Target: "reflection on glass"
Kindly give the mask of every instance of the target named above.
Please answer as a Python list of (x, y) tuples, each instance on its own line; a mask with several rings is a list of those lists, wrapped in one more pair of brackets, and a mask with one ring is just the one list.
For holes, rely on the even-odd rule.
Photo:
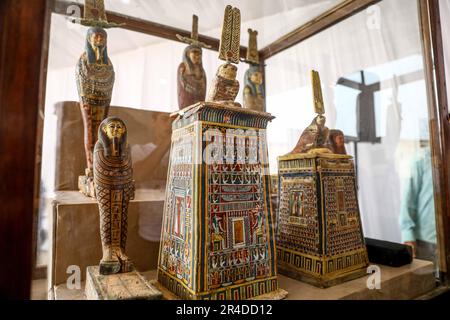
[(413, 247), (414, 256), (420, 259), (436, 261), (436, 228), (434, 216), (434, 203), (432, 173), (432, 168), (430, 158), (430, 148), (427, 146), (416, 155), (412, 161), (410, 168), (410, 175), (405, 182), (403, 198), (401, 205), (401, 211), (399, 219), (401, 230), (402, 241)]
[[(435, 231), (433, 204), (433, 188), (431, 178), (422, 185), (428, 190), (411, 195), (411, 181), (416, 181), (415, 159), (422, 159), (423, 164), (431, 162), (429, 152), (425, 152), (422, 147), (429, 140), (427, 104), (417, 6), (412, 5), (408, 0), (384, 0), (376, 5), (382, 19), (374, 26), (367, 23), (373, 10), (363, 11), (336, 25), (267, 60), (266, 74), (267, 84), (267, 108), (276, 118), (268, 128), (270, 168), (274, 175), (277, 171), (277, 156), (284, 154), (292, 149), (301, 133), (312, 117), (311, 111), (312, 99), (308, 77), (310, 69), (317, 69), (321, 74), (327, 122), (330, 129), (340, 129), (345, 133), (347, 152), (354, 156), (357, 168), (358, 194), (365, 236), (399, 243), (425, 241), (432, 244)], [(412, 205), (408, 199), (415, 198), (420, 213), (414, 214), (406, 210)], [(407, 227), (410, 234), (415, 233), (415, 237), (402, 237)], [(401, 218), (400, 212), (409, 212), (405, 218)], [(426, 236), (422, 233), (421, 228), (426, 228)]]
[[(348, 118), (356, 115), (355, 124), (356, 122), (356, 135), (351, 139), (360, 142), (370, 142), (375, 143), (379, 142), (376, 125), (381, 122), (376, 120), (376, 109), (379, 109), (375, 103), (375, 92), (380, 89), (379, 81), (372, 81), (379, 78), (371, 72), (359, 71), (359, 81), (349, 80), (353, 77), (342, 77), (338, 79), (335, 91), (335, 99), (337, 107), (339, 111), (337, 115), (336, 126), (340, 128), (340, 121), (343, 124), (351, 124)], [(341, 111), (340, 107), (351, 106), (356, 105), (356, 109), (345, 110)], [(343, 88), (353, 89), (351, 91), (345, 90), (338, 96), (338, 92)], [(339, 98), (343, 98), (345, 101), (343, 104), (339, 103)], [(350, 100), (353, 96), (356, 90), (356, 100)], [(370, 85), (367, 81), (371, 78)], [(344, 96), (346, 92), (349, 97)]]

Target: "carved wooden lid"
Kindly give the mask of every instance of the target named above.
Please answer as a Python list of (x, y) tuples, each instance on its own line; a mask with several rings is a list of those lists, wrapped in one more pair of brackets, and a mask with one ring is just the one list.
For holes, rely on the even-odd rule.
[(173, 125), (174, 128), (182, 127), (193, 122), (198, 121), (213, 122), (221, 124), (227, 124), (232, 126), (245, 127), (266, 128), (268, 122), (276, 118), (269, 113), (257, 111), (236, 106), (232, 103), (200, 102), (178, 111), (171, 114), (171, 118), (175, 118)]

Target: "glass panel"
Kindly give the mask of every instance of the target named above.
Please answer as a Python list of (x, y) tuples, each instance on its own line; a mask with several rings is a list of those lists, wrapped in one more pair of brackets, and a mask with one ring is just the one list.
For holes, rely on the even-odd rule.
[[(359, 200), (365, 236), (395, 242), (416, 241), (418, 258), (434, 259), (420, 251), (432, 252), (435, 237), (432, 186), (430, 164), (427, 109), (417, 9), (409, 0), (386, 0), (267, 60), (266, 72), (267, 110), (277, 117), (268, 127), (270, 166), (272, 174), (277, 173), (277, 157), (291, 151), (304, 128), (309, 125), (314, 116), (309, 71), (313, 68), (321, 73), (328, 128), (342, 129), (346, 137), (346, 150), (356, 158)], [(38, 241), (38, 264), (49, 267), (49, 286), (64, 286), (73, 272), (80, 272), (84, 281), (87, 265), (97, 265), (102, 257), (98, 203), (78, 191), (79, 176), (84, 176), (87, 163), (83, 142), (84, 125), (80, 110), (75, 73), (75, 66), (85, 47), (87, 28), (69, 23), (62, 15), (52, 15), (46, 90), (45, 122), (42, 158), (40, 215)], [(139, 271), (155, 270), (158, 255), (171, 134), (170, 113), (177, 110), (177, 69), (187, 45), (117, 28), (108, 30), (108, 55), (114, 65), (115, 81), (109, 114), (118, 116), (126, 121), (136, 189), (135, 199), (131, 201), (128, 213), (128, 253)], [(200, 33), (218, 38), (224, 5), (229, 4), (239, 6), (243, 15), (241, 40), (244, 46), (247, 42), (247, 28), (258, 29), (260, 48), (342, 2), (338, 0), (313, 0), (256, 1), (171, 1), (105, 0), (108, 10), (189, 30), (192, 11), (200, 17)], [(294, 189), (290, 200), (296, 213), (291, 219), (298, 224), (305, 224), (305, 192)], [(246, 220), (231, 219), (229, 229), (234, 235), (231, 243), (238, 249), (247, 241)], [(214, 51), (203, 49), (203, 65), (210, 84), (221, 62)], [(337, 195), (337, 209), (343, 211), (346, 205), (346, 194), (342, 180)], [(174, 220), (174, 233), (179, 237), (188, 236), (182, 220)], [(242, 84), (247, 65), (240, 63), (238, 72), (241, 88), (236, 100), (242, 102)], [(335, 223), (345, 227), (348, 221), (342, 214)], [(410, 204), (417, 202), (420, 212), (412, 213)], [(183, 203), (177, 200), (180, 211), (186, 211)], [(420, 177), (421, 188), (415, 188)], [(214, 245), (221, 246), (220, 238)]]
[(277, 117), (268, 128), (270, 167), (272, 174), (277, 174), (277, 157), (292, 151), (304, 128), (310, 124), (314, 116), (310, 75), (310, 69), (320, 71), (328, 127), (343, 130), (347, 141), (347, 151), (356, 158), (359, 201), (365, 236), (399, 243), (416, 242), (417, 257), (435, 261), (436, 237), (428, 126), (427, 103), (417, 5), (409, 0), (385, 0), (369, 8), (277, 55), (266, 61), (267, 110)]

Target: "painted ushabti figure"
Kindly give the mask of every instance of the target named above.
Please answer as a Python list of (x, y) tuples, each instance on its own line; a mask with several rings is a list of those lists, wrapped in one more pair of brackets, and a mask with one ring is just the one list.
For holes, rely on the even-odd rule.
[(133, 173), (130, 149), (127, 142), (127, 129), (124, 122), (120, 118), (110, 117), (101, 122), (98, 133), (99, 138), (95, 146), (94, 159), (94, 179), (96, 194), (100, 212), (100, 227), (103, 255), (100, 264), (99, 272), (104, 275), (125, 272), (129, 272), (133, 270), (133, 265), (131, 261), (125, 253), (127, 234), (127, 221), (129, 201), (134, 198), (134, 188)]
[(263, 78), (263, 73), (259, 61), (259, 56), (257, 48), (257, 34), (258, 34), (256, 30), (248, 29), (249, 35), (249, 44), (247, 52), (247, 56), (245, 62), (249, 63), (249, 68), (246, 72), (244, 78), (243, 103), (244, 108), (246, 108), (257, 111), (265, 111), (265, 100)]
[(198, 17), (193, 14), (193, 21), (191, 38), (184, 37), (179, 35), (176, 36), (182, 41), (189, 44), (185, 49), (183, 53), (183, 62), (178, 66), (177, 77), (178, 100), (179, 110), (201, 101), (205, 101), (206, 93), (206, 84), (207, 78), (202, 63), (202, 48), (207, 48), (211, 47), (199, 41), (198, 40)]
[[(233, 103), (236, 94), (233, 77), (232, 84), (220, 79), (215, 84), (217, 100), (198, 103), (173, 114), (171, 149), (158, 268), (158, 282), (182, 299), (248, 299), (260, 296), (281, 297), (287, 293), (278, 288), (275, 254), (274, 224), (270, 199), (270, 180), (267, 151), (266, 126), (273, 118), (270, 114), (241, 108)], [(239, 10), (228, 6), (226, 10), (223, 37), (235, 40), (231, 43), (222, 39), (221, 53), (236, 64), (239, 60)], [(231, 62), (222, 66), (220, 72), (226, 74), (237, 68)]]
[(219, 58), (227, 62), (220, 66), (212, 83), (209, 89), (206, 101), (232, 104), (240, 106), (239, 104), (234, 101), (239, 91), (239, 82), (236, 78), (237, 74), (237, 66), (233, 64), (239, 64), (240, 46), (240, 30), (241, 18), (239, 9), (227, 6), (225, 10), (224, 19), (222, 27), (222, 34), (220, 42)]
[(85, 295), (88, 300), (122, 300), (143, 299), (148, 300), (161, 299), (162, 294), (147, 281), (134, 267), (133, 263), (126, 254), (128, 209), (129, 203), (134, 197), (134, 187), (133, 172), (130, 148), (127, 142), (127, 129), (125, 123), (118, 117), (109, 117), (102, 121), (99, 127), (98, 138), (94, 149), (93, 172), (96, 198), (98, 203), (100, 216), (100, 232), (102, 247), (102, 257), (98, 266), (88, 266), (86, 272), (86, 278)]
[[(297, 145), (292, 152), (278, 158), (279, 168), (279, 210), (277, 230), (277, 260), (280, 273), (299, 279), (320, 287), (328, 287), (366, 274), (368, 260), (358, 205), (354, 164), (351, 156), (346, 155), (343, 147), (343, 133), (338, 130), (328, 130), (325, 125), (324, 109), (318, 73), (312, 72), (315, 111), (318, 115), (302, 134)], [(329, 137), (333, 138), (335, 142), (330, 142)]]
[(85, 44), (85, 50), (79, 59), (76, 68), (76, 79), (81, 111), (84, 125), (84, 142), (86, 158), (86, 166), (85, 175), (79, 177), (79, 188), (81, 192), (88, 196), (94, 197), (95, 193), (93, 185), (93, 177), (92, 172), (94, 147), (97, 140), (97, 134), (100, 123), (107, 117), (111, 99), (115, 76), (113, 66), (108, 56), (107, 43), (107, 33), (103, 28), (117, 26), (107, 22), (103, 1), (85, 1), (85, 17), (77, 22), (90, 27), (87, 32)]

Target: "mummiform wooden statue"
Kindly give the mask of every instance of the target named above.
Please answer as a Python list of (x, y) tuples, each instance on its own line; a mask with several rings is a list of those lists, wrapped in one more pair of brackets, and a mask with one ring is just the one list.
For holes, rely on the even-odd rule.
[(179, 65), (177, 73), (177, 80), (178, 100), (179, 110), (201, 101), (205, 101), (206, 91), (206, 82), (207, 80), (205, 71), (202, 64), (202, 48), (209, 48), (211, 47), (203, 43), (198, 40), (198, 17), (193, 15), (191, 38), (181, 36), (177, 34), (178, 39), (190, 45), (183, 51), (183, 62)]
[(114, 117), (109, 117), (103, 121), (100, 125), (98, 133), (99, 138), (95, 146), (94, 157), (94, 180), (96, 192), (96, 197), (98, 202), (100, 214), (100, 227), (103, 256), (100, 263), (99, 273), (104, 275), (125, 272), (129, 272), (134, 269), (133, 264), (125, 253), (126, 242), (127, 238), (127, 222), (129, 201), (134, 198), (134, 185), (132, 164), (130, 150), (127, 141), (127, 129), (125, 124), (121, 119)]
[(85, 50), (79, 59), (76, 68), (76, 80), (80, 103), (80, 108), (84, 126), (84, 143), (86, 158), (86, 166), (85, 175), (79, 177), (79, 188), (81, 192), (88, 196), (94, 197), (93, 175), (92, 172), (94, 147), (97, 140), (97, 133), (100, 123), (107, 117), (109, 109), (115, 77), (114, 68), (108, 56), (107, 43), (107, 32), (103, 29), (118, 26), (118, 25), (107, 22), (103, 0), (85, 0), (84, 18), (74, 21), (90, 27), (87, 32), (85, 44)]

